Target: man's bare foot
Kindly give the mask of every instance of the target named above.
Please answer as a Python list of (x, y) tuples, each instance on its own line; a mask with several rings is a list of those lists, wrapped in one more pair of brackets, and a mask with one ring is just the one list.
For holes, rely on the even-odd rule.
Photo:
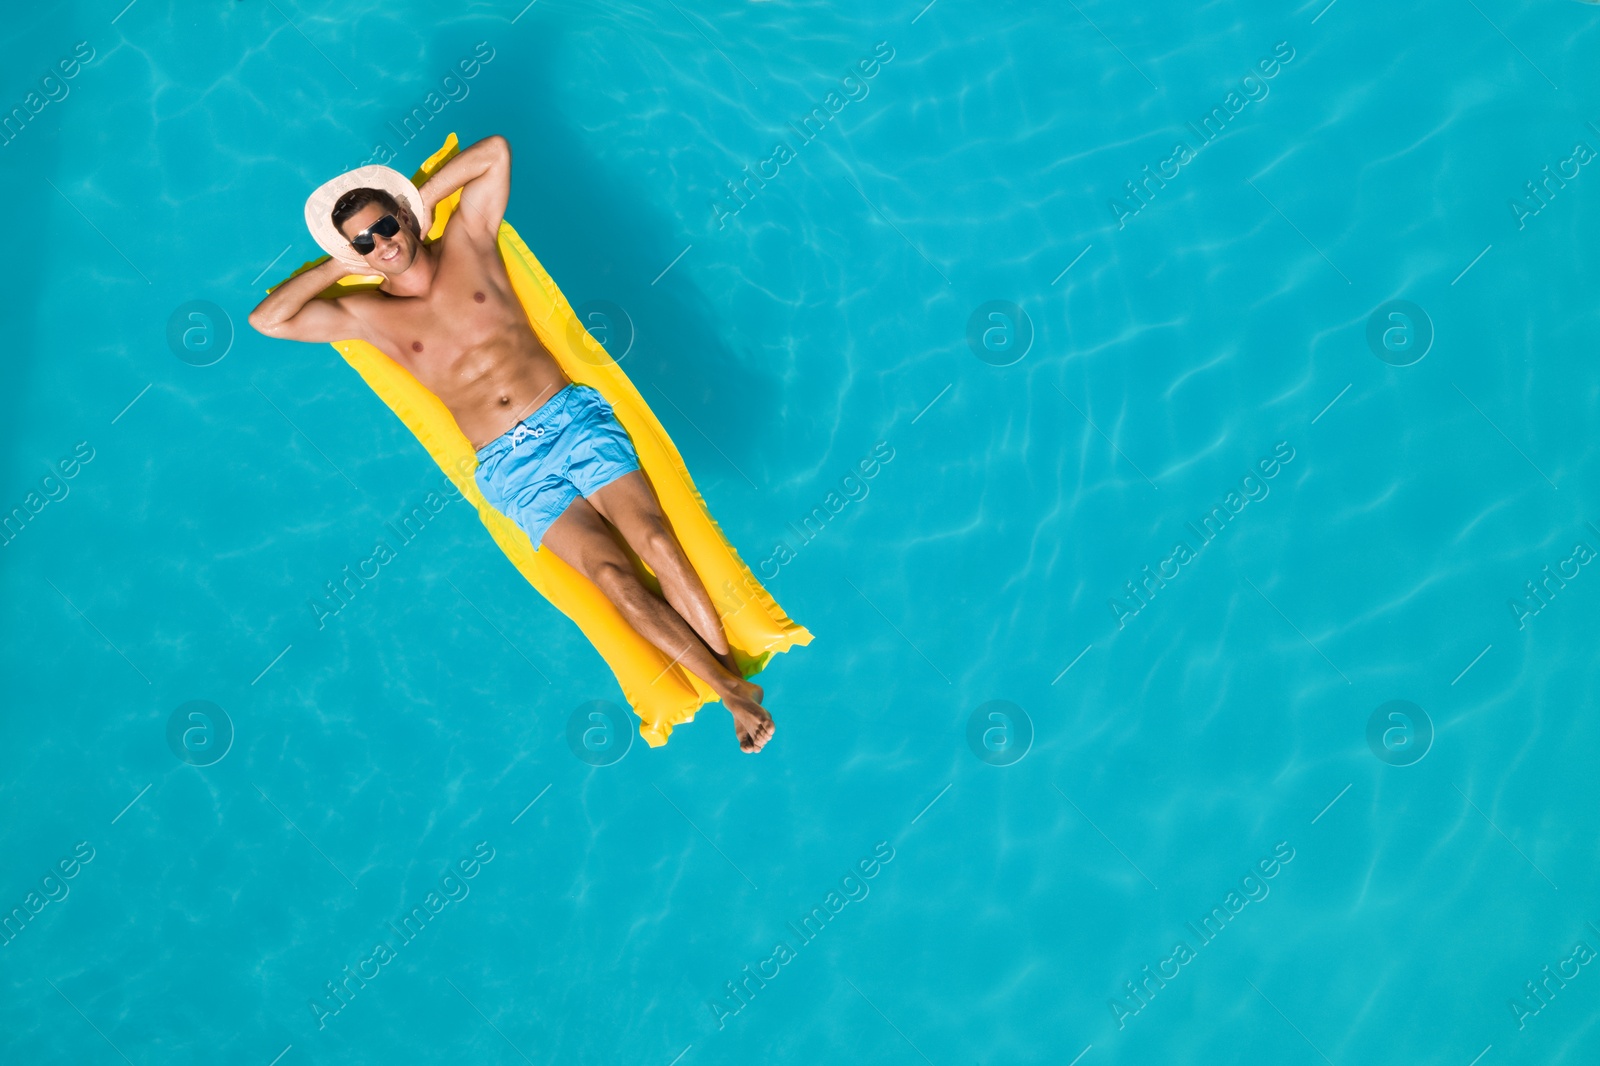
[(772, 737), (775, 731), (775, 725), (770, 715), (760, 704), (764, 690), (748, 681), (741, 680), (735, 690), (724, 697), (723, 702), (732, 714), (741, 750), (750, 753), (758, 752)]
[(769, 714), (758, 704), (735, 701), (731, 703), (724, 701), (733, 715), (736, 731), (741, 749), (748, 753), (759, 752), (775, 733), (775, 726)]

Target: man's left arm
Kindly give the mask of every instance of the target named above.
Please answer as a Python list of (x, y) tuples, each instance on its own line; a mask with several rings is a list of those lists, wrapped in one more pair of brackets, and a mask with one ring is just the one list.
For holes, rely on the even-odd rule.
[(418, 192), (431, 216), (438, 203), (460, 188), (460, 220), (491, 241), (495, 240), (509, 198), (511, 159), (510, 143), (502, 135), (491, 135), (471, 145), (446, 163)]

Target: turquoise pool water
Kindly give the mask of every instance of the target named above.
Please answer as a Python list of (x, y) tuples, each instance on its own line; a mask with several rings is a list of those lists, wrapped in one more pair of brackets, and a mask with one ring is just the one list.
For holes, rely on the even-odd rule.
[[(0, 505), (13, 515), (0, 560), (6, 610), (0, 1060), (21, 1063), (977, 1063), (1582, 1064), (1600, 1055), (1595, 679), (1597, 506), (1595, 240), (1600, 218), (1599, 12), (1579, 2), (1220, 4), (678, 4), (225, 2), (110, 1), (14, 11), (5, 30), (7, 134), (0, 177), (13, 213)], [(407, 174), (450, 133), (508, 136), (516, 156), (509, 218), (576, 304), (589, 304), (678, 445), (725, 532), (814, 639), (760, 675), (780, 728), (766, 753), (741, 756), (719, 707), (654, 750), (606, 729), (622, 694), (587, 640), (522, 581), (460, 502), (399, 529), (443, 479), (411, 436), (328, 347), (265, 340), (244, 323), (265, 286), (316, 254), (300, 212), (314, 185), (383, 151)], [(346, 603), (323, 598), (383, 540), (394, 554)]]

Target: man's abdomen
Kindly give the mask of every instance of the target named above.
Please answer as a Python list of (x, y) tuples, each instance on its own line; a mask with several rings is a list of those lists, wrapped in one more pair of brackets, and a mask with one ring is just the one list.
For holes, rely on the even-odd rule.
[(568, 377), (532, 332), (524, 326), (525, 338), (510, 338), (464, 353), (451, 377), (451, 387), (446, 391), (435, 390), (475, 449), (495, 439), (571, 382)]

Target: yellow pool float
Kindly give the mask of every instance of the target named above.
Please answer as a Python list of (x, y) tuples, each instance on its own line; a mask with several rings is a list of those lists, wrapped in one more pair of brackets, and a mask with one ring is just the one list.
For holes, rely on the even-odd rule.
[[(811, 633), (789, 618), (741, 559), (710, 514), (673, 442), (626, 374), (582, 326), (562, 292), (508, 222), (502, 220), (497, 239), (507, 272), (535, 333), (571, 380), (598, 389), (630, 436), (638, 457), (684, 550), (717, 607), (736, 662), (745, 678), (761, 671), (772, 655), (812, 641)], [(534, 549), (527, 534), (485, 500), (474, 479), (476, 453), (445, 406), (406, 370), (366, 341), (337, 341), (332, 345), (404, 423), (469, 502), (511, 563), (546, 599), (577, 624), (612, 669), (626, 699), (640, 719), (640, 734), (650, 746), (664, 745), (674, 726), (691, 721), (699, 707), (718, 698), (711, 688), (639, 635), (591, 582), (545, 548)], [(438, 151), (426, 160), (410, 180), (419, 187), (460, 150), (453, 132)], [(459, 190), (435, 206), (428, 241), (440, 237), (461, 196)], [(377, 277), (345, 277), (320, 295), (328, 297), (377, 287)], [(635, 567), (654, 583), (654, 574), (634, 555)], [(325, 256), (303, 264), (290, 278), (327, 260)]]

